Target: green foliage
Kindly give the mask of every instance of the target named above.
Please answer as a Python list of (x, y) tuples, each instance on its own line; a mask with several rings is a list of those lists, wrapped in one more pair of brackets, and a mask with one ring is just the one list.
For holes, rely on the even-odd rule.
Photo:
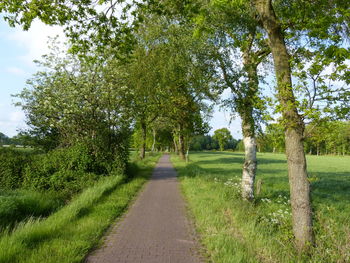
[[(321, 121), (315, 121), (305, 126), (304, 143), (305, 151), (310, 154), (325, 155), (323, 154), (344, 155), (349, 155), (350, 153), (349, 145), (350, 137), (350, 129), (349, 122), (343, 121), (328, 121), (325, 120)], [(261, 133), (257, 138), (257, 145), (260, 152), (285, 152), (284, 130), (280, 123), (274, 123), (266, 126), (265, 132)]]
[(39, 190), (51, 190), (63, 193), (69, 197), (90, 185), (97, 180), (99, 174), (107, 171), (106, 167), (101, 167), (92, 157), (87, 146), (85, 145), (77, 145), (67, 148), (57, 149), (46, 154), (36, 156), (25, 170), (24, 175), (23, 187), (27, 188), (31, 188)]
[(98, 164), (108, 168), (108, 164), (117, 161), (120, 169), (125, 169), (128, 157), (128, 141), (130, 134), (131, 113), (128, 107), (131, 91), (124, 86), (123, 77), (123, 72), (118, 71), (120, 67), (120, 62), (109, 58), (107, 54), (86, 58), (75, 56), (71, 54), (62, 55), (62, 51), (54, 43), (51, 49), (51, 53), (45, 57), (41, 65), (45, 67), (45, 71), (40, 71), (28, 82), (28, 86), (18, 96), (22, 101), (18, 103), (26, 113), (28, 126), (32, 127), (27, 134), (41, 143), (42, 147), (47, 151), (58, 146), (65, 147), (80, 145), (87, 145), (86, 153)]
[(24, 172), (25, 168), (32, 160), (36, 154), (34, 151), (21, 151), (14, 149), (9, 149), (1, 148), (0, 151), (0, 189), (15, 189), (21, 187), (24, 179)]
[(4, 134), (0, 132), (0, 146), (5, 145), (7, 145), (16, 144), (16, 140), (14, 140), (11, 138), (10, 138)]
[(219, 144), (220, 148), (220, 151), (223, 151), (225, 148), (225, 144), (226, 146), (231, 139), (232, 141), (232, 136), (230, 132), (227, 128), (222, 128), (214, 131), (214, 135), (213, 138), (217, 140)]
[[(193, 137), (191, 141), (190, 148), (191, 151), (213, 150), (219, 150), (219, 143), (217, 139), (210, 135), (198, 135), (194, 137)], [(228, 149), (233, 150), (237, 149), (238, 141), (231, 137), (226, 143), (224, 149)]]
[(319, 125), (312, 123), (306, 126), (305, 137), (305, 145), (306, 151), (312, 154), (327, 154), (350, 155), (350, 122), (334, 121), (329, 121), (327, 122), (321, 122)]
[(264, 133), (259, 134), (258, 138), (257, 139), (257, 144), (259, 151), (264, 152), (278, 152), (280, 153), (285, 151), (285, 146), (284, 129), (281, 123), (271, 123), (266, 126), (266, 129)]

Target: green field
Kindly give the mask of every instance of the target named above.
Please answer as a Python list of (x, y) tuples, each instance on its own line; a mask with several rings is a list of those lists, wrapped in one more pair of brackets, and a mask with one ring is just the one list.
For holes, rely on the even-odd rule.
[(296, 255), (293, 246), (293, 236), (291, 230), (291, 222), (287, 168), (285, 155), (281, 154), (262, 153), (258, 155), (258, 166), (257, 181), (261, 179), (261, 190), (254, 203), (250, 204), (240, 201), (240, 180), (244, 153), (220, 152), (200, 152), (190, 154), (190, 161), (187, 165), (173, 155), (172, 160), (179, 173), (183, 192), (187, 200), (203, 245), (207, 251), (207, 256), (214, 262), (334, 262), (350, 262), (350, 158), (333, 156), (308, 156), (308, 168), (312, 190), (312, 202), (314, 211), (315, 247), (306, 255)]

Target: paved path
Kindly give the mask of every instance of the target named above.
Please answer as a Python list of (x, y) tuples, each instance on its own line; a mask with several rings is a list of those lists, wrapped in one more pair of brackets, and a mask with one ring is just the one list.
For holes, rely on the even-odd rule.
[(113, 228), (111, 232), (106, 238), (104, 246), (93, 253), (88, 257), (87, 262), (112, 263), (112, 262), (139, 263), (197, 263), (202, 262), (197, 252), (198, 245), (194, 240), (192, 234), (193, 230), (186, 216), (185, 204), (179, 190), (179, 185), (176, 176), (176, 172), (169, 160), (169, 155), (163, 155), (153, 173), (151, 180), (147, 183), (145, 188), (127, 214), (123, 220)]

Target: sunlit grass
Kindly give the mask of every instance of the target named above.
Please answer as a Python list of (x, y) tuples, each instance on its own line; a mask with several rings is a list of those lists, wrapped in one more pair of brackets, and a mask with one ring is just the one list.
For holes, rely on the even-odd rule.
[(196, 223), (203, 244), (207, 249), (209, 257), (215, 262), (350, 262), (350, 218), (350, 157), (322, 156), (307, 156), (311, 184), (315, 223), (316, 245), (311, 253), (311, 257), (296, 255), (293, 246), (293, 236), (291, 230), (291, 224), (289, 198), (289, 191), (286, 160), (284, 154), (258, 154), (259, 164), (257, 179), (262, 181), (261, 191), (253, 204), (244, 203), (240, 199), (239, 187), (242, 168), (243, 153), (216, 152), (202, 152), (190, 154), (191, 162), (187, 165), (174, 157), (172, 159), (180, 175), (182, 188)]

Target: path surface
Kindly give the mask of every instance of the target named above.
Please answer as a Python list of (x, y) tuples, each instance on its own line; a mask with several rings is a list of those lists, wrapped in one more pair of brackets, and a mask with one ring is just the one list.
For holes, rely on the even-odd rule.
[(191, 234), (193, 230), (186, 216), (185, 204), (180, 192), (175, 170), (169, 160), (169, 155), (164, 155), (160, 160), (155, 169), (152, 177), (140, 195), (123, 220), (112, 229), (111, 233), (107, 236), (103, 247), (94, 252), (88, 257), (87, 262), (110, 263), (114, 262), (147, 263), (196, 263), (203, 262), (200, 257), (197, 251), (198, 247)]

